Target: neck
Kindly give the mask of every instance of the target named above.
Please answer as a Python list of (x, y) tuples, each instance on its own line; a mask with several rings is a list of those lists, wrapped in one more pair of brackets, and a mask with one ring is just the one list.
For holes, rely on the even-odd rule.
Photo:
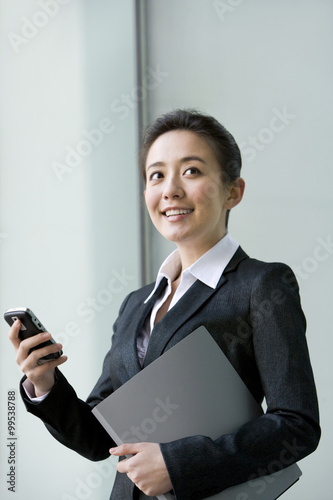
[(177, 244), (182, 265), (182, 271), (189, 267), (195, 262), (211, 248), (227, 234), (226, 230), (223, 235), (210, 241), (206, 241), (204, 244), (196, 245), (192, 243), (187, 245), (185, 244)]

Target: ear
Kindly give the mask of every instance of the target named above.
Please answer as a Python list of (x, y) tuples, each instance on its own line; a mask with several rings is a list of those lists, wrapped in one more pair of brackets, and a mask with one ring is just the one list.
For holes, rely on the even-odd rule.
[(244, 193), (245, 185), (245, 180), (240, 177), (233, 181), (229, 189), (229, 193), (227, 198), (223, 206), (224, 206), (225, 209), (229, 210), (233, 208), (241, 202)]

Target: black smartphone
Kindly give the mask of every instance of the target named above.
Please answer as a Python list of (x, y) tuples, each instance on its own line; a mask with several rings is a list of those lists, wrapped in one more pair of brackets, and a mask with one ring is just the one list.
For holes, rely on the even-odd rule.
[[(18, 319), (21, 321), (21, 326), (19, 336), (21, 340), (31, 337), (39, 333), (47, 331), (39, 320), (29, 308), (21, 307), (6, 310), (4, 314), (4, 318), (10, 326)], [(47, 362), (51, 360), (59, 358), (63, 354), (62, 350), (59, 351), (40, 358), (38, 362), (40, 364)], [(38, 345), (38, 346), (32, 348), (29, 352), (33, 351), (52, 344), (56, 343), (52, 336), (51, 339)]]

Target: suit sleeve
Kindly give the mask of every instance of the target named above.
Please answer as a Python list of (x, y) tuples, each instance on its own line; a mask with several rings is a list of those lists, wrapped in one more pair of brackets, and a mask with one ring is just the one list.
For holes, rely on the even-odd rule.
[[(86, 402), (80, 399), (73, 388), (58, 368), (56, 371), (56, 383), (46, 398), (41, 402), (35, 403), (28, 398), (22, 385), (26, 377), (22, 379), (20, 386), (21, 395), (27, 410), (42, 420), (48, 430), (59, 442), (83, 456), (95, 462), (109, 457), (109, 448), (116, 445), (91, 412), (92, 408), (114, 391), (110, 375), (110, 349), (104, 360), (102, 373)], [(129, 295), (123, 303), (120, 309), (119, 316), (128, 301)], [(114, 334), (117, 331), (117, 320), (114, 325)]]
[(250, 287), (249, 302), (249, 315), (251, 323), (252, 336), (251, 340), (261, 383), (267, 404), (266, 414), (241, 426), (236, 433), (221, 436), (215, 441), (205, 436), (193, 436), (160, 445), (177, 500), (198, 500), (218, 493), (227, 488), (279, 470), (305, 457), (316, 449), (320, 437), (319, 416), (316, 392), (305, 335), (306, 322), (301, 308), (296, 279), (289, 267), (282, 264), (269, 264), (262, 267)]

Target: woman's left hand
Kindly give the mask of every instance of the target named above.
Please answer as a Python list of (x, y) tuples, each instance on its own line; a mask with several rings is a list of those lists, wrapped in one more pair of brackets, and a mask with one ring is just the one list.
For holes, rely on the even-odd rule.
[(117, 466), (118, 473), (126, 473), (129, 478), (139, 489), (149, 496), (155, 496), (164, 494), (172, 489), (172, 485), (170, 479), (160, 448), (159, 444), (153, 443), (142, 442), (140, 443), (130, 443), (121, 445), (110, 449), (111, 455), (117, 456), (132, 455), (132, 456), (119, 462)]

